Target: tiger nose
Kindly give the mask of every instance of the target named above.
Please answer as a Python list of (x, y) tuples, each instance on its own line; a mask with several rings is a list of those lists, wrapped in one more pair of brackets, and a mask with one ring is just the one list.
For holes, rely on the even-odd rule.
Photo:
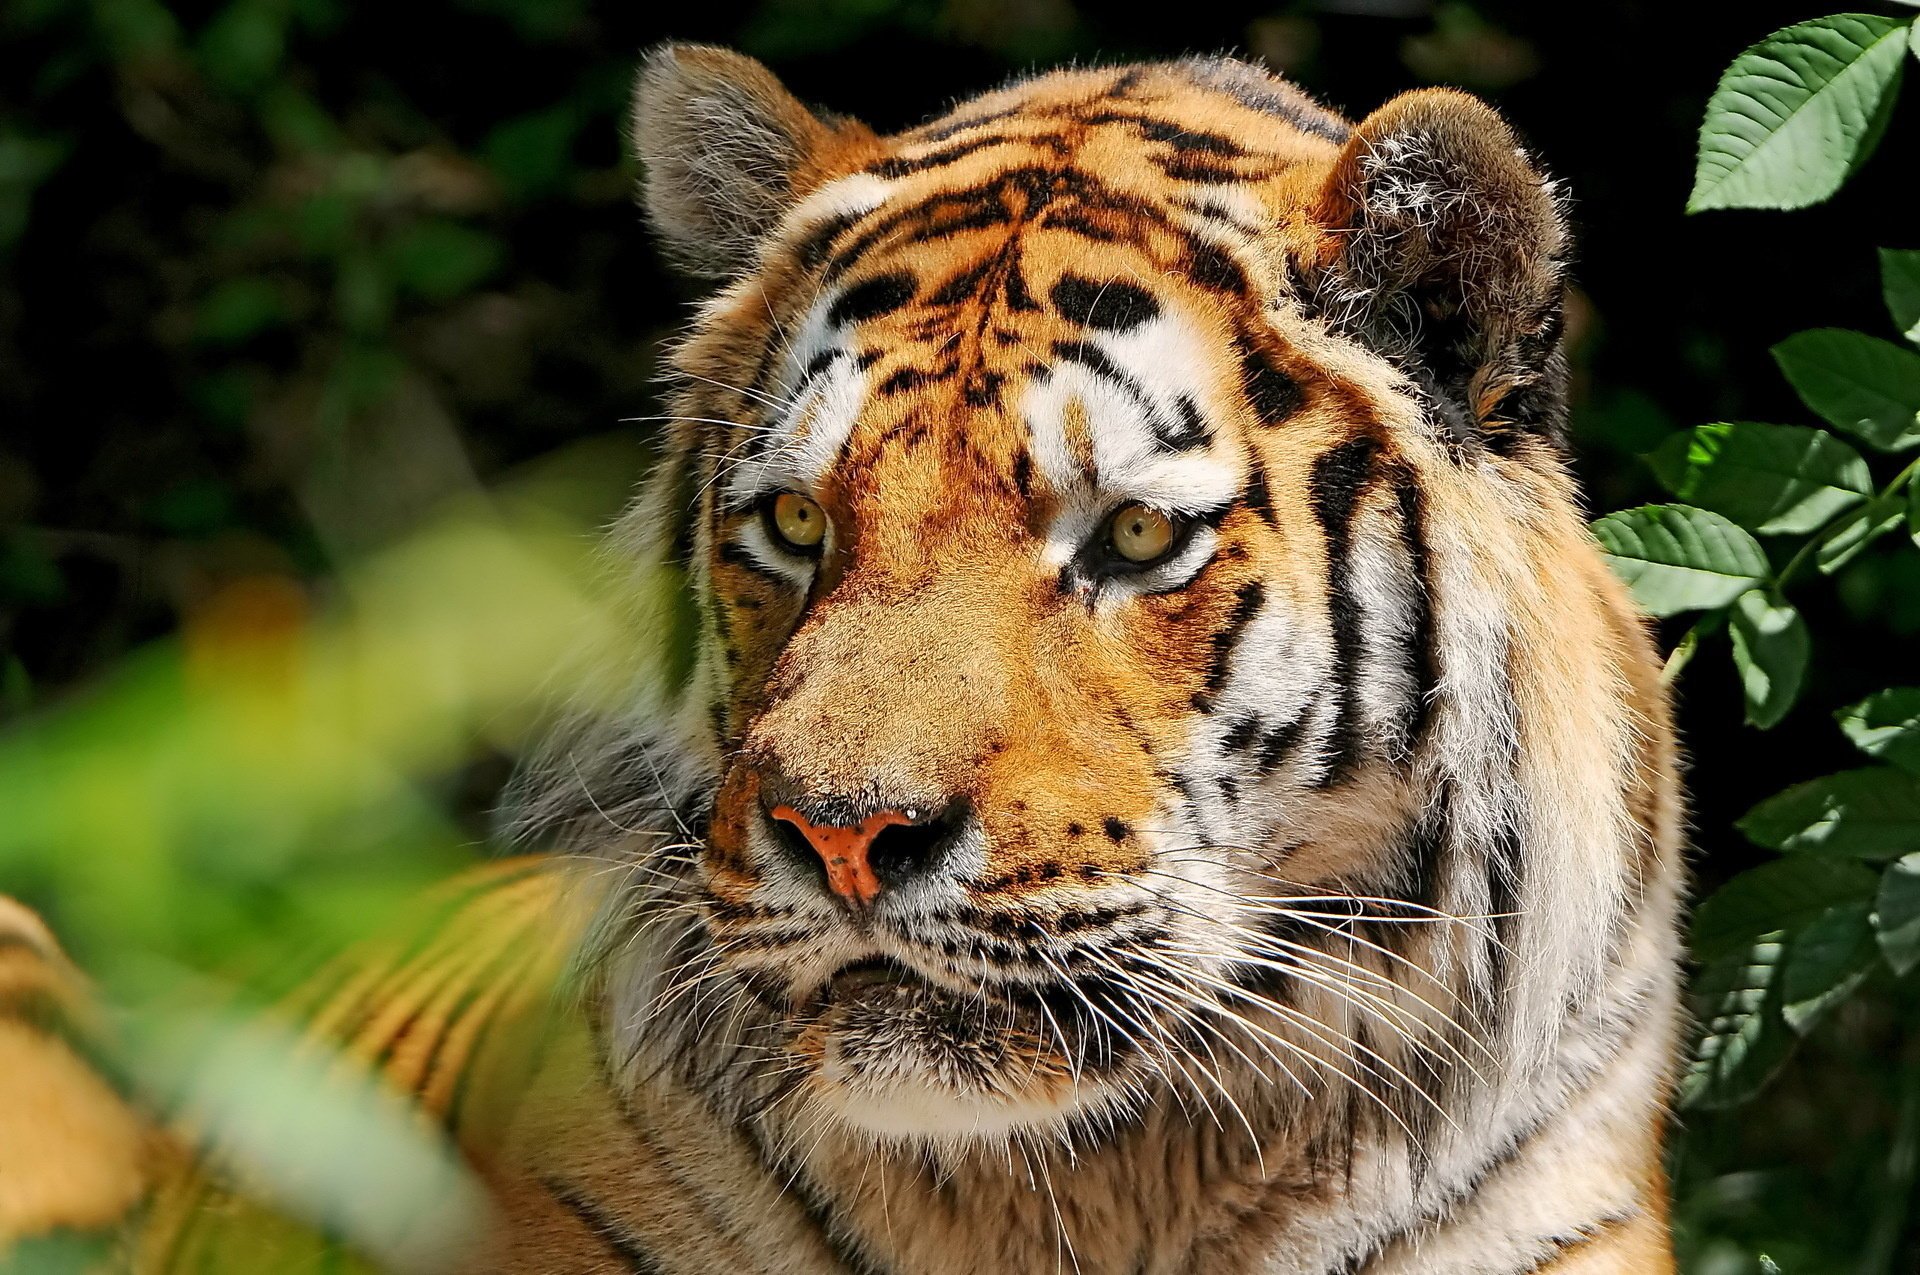
[(886, 886), (903, 884), (931, 869), (956, 827), (954, 812), (932, 814), (916, 809), (881, 809), (867, 815), (856, 824), (816, 823), (787, 803), (770, 807), (767, 812), (790, 852), (823, 868), (828, 889), (849, 906), (860, 909), (870, 905)]

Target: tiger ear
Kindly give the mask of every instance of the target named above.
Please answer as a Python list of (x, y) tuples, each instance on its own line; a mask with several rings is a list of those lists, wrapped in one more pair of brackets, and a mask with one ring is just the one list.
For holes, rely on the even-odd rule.
[(1319, 261), (1308, 264), (1309, 294), (1324, 317), (1390, 355), (1422, 387), (1456, 445), (1482, 443), (1506, 453), (1530, 435), (1558, 442), (1564, 426), (1566, 369), (1561, 337), (1569, 234), (1557, 188), (1528, 159), (1511, 127), (1486, 103), (1454, 90), (1428, 89), (1402, 94), (1366, 118), (1346, 142), (1323, 186), (1315, 218), (1324, 230)]
[(863, 126), (849, 122), (826, 122), (793, 97), (766, 66), (741, 54), (709, 45), (664, 45), (644, 57), (636, 88), (632, 123), (636, 153), (643, 165), (642, 202), (672, 262), (692, 274), (711, 277), (734, 276), (751, 264), (756, 247), (790, 206), (826, 175), (833, 158), (848, 141), (872, 136)]

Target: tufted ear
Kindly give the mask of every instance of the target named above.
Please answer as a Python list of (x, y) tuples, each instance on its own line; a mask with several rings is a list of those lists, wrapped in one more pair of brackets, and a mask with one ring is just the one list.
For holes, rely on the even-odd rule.
[(1510, 126), (1488, 105), (1461, 92), (1431, 88), (1400, 95), (1365, 119), (1346, 142), (1323, 186), (1315, 218), (1324, 229), (1320, 259), (1307, 265), (1310, 296), (1326, 318), (1388, 353), (1421, 385), (1455, 443), (1509, 452), (1530, 435), (1558, 442), (1564, 425), (1566, 368), (1561, 339), (1568, 231), (1554, 185), (1529, 161)]
[(635, 95), (633, 125), (636, 152), (643, 165), (642, 193), (645, 206), (671, 260), (688, 272), (709, 277), (727, 277), (746, 269), (760, 240), (774, 228), (782, 214), (827, 173), (835, 157), (851, 143), (872, 139), (867, 129), (855, 123), (823, 120), (792, 96), (765, 66), (743, 55), (711, 46), (665, 45), (651, 52), (643, 61)]

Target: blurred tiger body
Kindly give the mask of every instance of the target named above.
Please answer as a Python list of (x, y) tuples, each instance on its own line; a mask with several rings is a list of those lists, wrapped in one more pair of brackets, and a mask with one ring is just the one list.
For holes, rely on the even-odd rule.
[[(509, 866), (457, 909), (477, 943), (375, 959), (307, 1009), (314, 1024), (450, 1123), (493, 1193), (494, 1226), (449, 1264), (482, 1271), (808, 1272), (1613, 1273), (1671, 1271), (1659, 1146), (1676, 1057), (1680, 800), (1668, 709), (1647, 632), (1590, 542), (1562, 461), (1564, 230), (1556, 197), (1492, 110), (1458, 93), (1410, 93), (1353, 126), (1258, 69), (1222, 59), (1058, 73), (1012, 85), (896, 138), (813, 115), (748, 59), (684, 46), (655, 53), (642, 76), (637, 124), (652, 219), (681, 264), (727, 280), (675, 354), (674, 420), (661, 462), (610, 546), (616, 562), (684, 579), (686, 606), (640, 600), (642, 622), (683, 635), (690, 661), (635, 669), (631, 712), (581, 714), (518, 786), (515, 830), (556, 848), (550, 871)], [(162, 1195), (147, 1249), (152, 1269), (208, 1269), (210, 1211), (189, 1184)], [(542, 996), (575, 932), (549, 908), (581, 922), (576, 1004), (533, 1050), (488, 1051), (487, 1038), (549, 1010)], [(1116, 519), (1132, 509), (1164, 533), (1138, 561), (1122, 551)]]

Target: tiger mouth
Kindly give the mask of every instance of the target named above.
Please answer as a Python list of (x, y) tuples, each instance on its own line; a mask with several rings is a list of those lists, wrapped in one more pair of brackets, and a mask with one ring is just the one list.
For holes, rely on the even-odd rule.
[(873, 957), (854, 961), (841, 967), (827, 978), (822, 998), (827, 1005), (842, 1005), (860, 1001), (892, 999), (903, 1000), (930, 994), (938, 990), (925, 977), (891, 958)]

